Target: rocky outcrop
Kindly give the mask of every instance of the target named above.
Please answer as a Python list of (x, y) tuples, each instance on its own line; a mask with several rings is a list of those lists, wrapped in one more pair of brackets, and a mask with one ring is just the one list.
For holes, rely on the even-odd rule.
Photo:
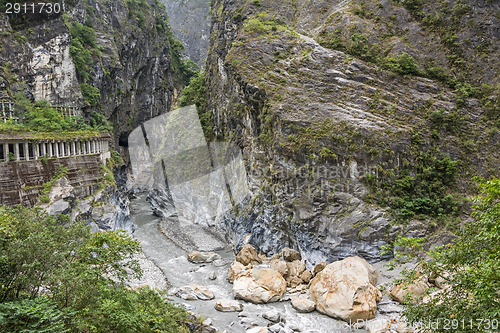
[(250, 302), (259, 304), (260, 303), (266, 303), (279, 301), (285, 292), (286, 290), (286, 282), (278, 272), (272, 269), (260, 268), (253, 268), (249, 270), (237, 275), (233, 283), (233, 294), (236, 299), (241, 299)]
[(49, 203), (42, 203), (38, 206), (45, 209), (50, 214), (56, 215), (61, 214), (67, 214), (72, 221), (84, 221), (90, 226), (93, 231), (115, 230), (124, 230), (129, 232), (133, 232), (135, 228), (130, 217), (129, 199), (115, 187), (110, 185), (97, 189), (97, 191), (83, 197), (80, 192), (73, 187), (67, 177), (65, 176), (56, 181), (53, 185), (48, 195)]
[[(252, 196), (231, 213), (221, 224), (240, 249), (249, 234), (249, 243), (268, 255), (278, 253), (283, 246), (299, 250), (310, 266), (324, 260), (329, 262), (354, 255), (378, 261), (381, 247), (405, 229), (390, 227), (391, 215), (375, 204), (368, 185), (372, 181), (380, 185), (404, 171), (411, 175), (418, 172), (415, 167), (422, 156), (416, 152), (429, 152), (435, 159), (447, 155), (453, 160), (462, 160), (469, 168), (460, 174), (488, 174), (494, 171), (499, 156), (488, 148), (498, 144), (500, 137), (496, 134), (486, 138), (480, 136), (475, 120), (489, 114), (484, 102), (456, 93), (445, 84), (420, 75), (400, 75), (397, 68), (386, 70), (388, 66), (369, 58), (362, 50), (377, 51), (370, 42), (372, 30), (378, 32), (373, 38), (384, 38), (384, 51), (375, 55), (381, 57), (399, 57), (405, 50), (416, 57), (417, 67), (424, 69), (422, 59), (428, 56), (428, 49), (437, 56), (435, 64), (448, 61), (442, 47), (435, 44), (433, 32), (426, 36), (421, 32), (427, 28), (400, 4), (351, 1), (308, 1), (291, 5), (275, 0), (262, 2), (262, 6), (242, 1), (218, 0), (213, 2), (211, 45), (206, 68), (208, 107), (214, 118), (214, 131), (217, 135), (230, 137), (243, 149)], [(455, 114), (462, 119), (460, 130), (446, 129), (432, 120), (432, 114)], [(365, 13), (375, 12), (408, 33), (414, 41), (407, 44), (404, 40), (407, 34), (399, 35), (390, 26), (375, 20), (375, 16), (357, 14), (363, 6), (368, 6)], [(481, 13), (492, 15), (499, 6), (491, 3), (478, 6), (467, 0), (471, 16), (480, 21)], [(486, 78), (495, 64), (473, 60), (473, 67)], [(459, 132), (469, 137), (474, 154), (462, 154), (463, 140), (456, 136)], [(498, 45), (498, 39), (488, 23), (483, 29)], [(459, 188), (466, 190), (469, 176), (457, 180)], [(432, 13), (433, 2), (424, 0), (425, 13)], [(404, 16), (404, 27), (389, 18)], [(337, 35), (342, 40), (341, 47), (334, 48)], [(470, 45), (464, 45), (471, 54), (477, 53)], [(491, 104), (498, 99), (492, 94)], [(426, 41), (424, 48), (419, 38)]]
[(316, 304), (317, 311), (332, 317), (347, 321), (366, 320), (375, 318), (377, 306), (377, 302), (381, 300), (382, 296), (380, 292), (376, 287), (379, 274), (372, 266), (363, 259), (358, 257), (351, 257), (328, 265), (311, 281), (309, 289), (311, 297)]
[[(127, 146), (127, 134), (145, 120), (170, 110), (177, 97), (177, 91), (181, 85), (181, 60), (173, 49), (166, 13), (161, 4), (154, 0), (131, 4), (123, 0), (92, 0), (66, 3), (64, 15), (26, 15), (21, 22), (14, 16), (1, 15), (2, 48), (0, 52), (2, 63), (0, 73), (2, 90), (12, 97), (17, 91), (34, 100), (46, 100), (54, 105), (72, 105), (84, 107), (84, 114), (88, 117), (94, 110), (112, 122), (114, 129), (114, 147)], [(79, 59), (80, 67), (75, 66), (70, 51), (72, 37), (69, 27), (79, 23), (86, 25), (87, 40), (96, 39), (83, 47), (91, 52), (90, 61)], [(80, 86), (83, 82), (101, 92), (96, 101), (84, 102)]]

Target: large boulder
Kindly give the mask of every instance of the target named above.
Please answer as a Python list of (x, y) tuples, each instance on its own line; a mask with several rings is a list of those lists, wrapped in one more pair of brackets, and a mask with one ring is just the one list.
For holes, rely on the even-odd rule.
[(237, 255), (235, 260), (246, 266), (250, 264), (261, 264), (262, 260), (258, 254), (254, 247), (249, 244), (245, 244)]
[(316, 275), (310, 283), (309, 291), (312, 298), (316, 305), (316, 310), (326, 315), (346, 321), (366, 320), (374, 318), (377, 306), (377, 302), (381, 300), (382, 296), (379, 290), (375, 287), (378, 280), (379, 274), (367, 261), (359, 257), (350, 257), (343, 260), (332, 263), (328, 265), (320, 272)]
[(194, 251), (196, 252), (189, 253), (187, 257), (189, 262), (196, 263), (208, 263), (212, 262), (221, 258), (220, 255), (214, 252), (204, 252)]
[(254, 303), (266, 303), (279, 301), (285, 292), (286, 291), (287, 283), (277, 270), (264, 268), (260, 269), (252, 268), (251, 270), (245, 271), (237, 275), (233, 283), (233, 293), (235, 298)]

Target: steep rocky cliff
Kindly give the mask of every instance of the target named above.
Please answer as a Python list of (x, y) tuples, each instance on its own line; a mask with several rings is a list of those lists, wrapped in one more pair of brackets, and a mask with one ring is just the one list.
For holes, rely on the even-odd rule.
[(115, 147), (121, 139), (125, 145), (127, 133), (143, 121), (168, 110), (177, 98), (177, 91), (182, 83), (182, 64), (179, 51), (175, 48), (164, 7), (158, 1), (91, 0), (67, 2), (64, 13), (45, 15), (33, 14), (13, 15), (1, 14), (1, 85), (4, 92), (12, 97), (17, 92), (21, 92), (31, 99), (48, 101), (52, 104), (82, 106), (87, 116), (96, 111), (110, 120), (114, 127)]
[(246, 204), (233, 211), (223, 226), (234, 235), (237, 244), (241, 246), (244, 236), (265, 252), (272, 253), (285, 246), (299, 248), (311, 263), (359, 254), (371, 259), (379, 258), (380, 247), (398, 234), (419, 236), (432, 232), (447, 233), (453, 230), (467, 206), (462, 196), (472, 190), (471, 177), (497, 175), (500, 155), (498, 63), (499, 27), (499, 3), (490, 1), (447, 1), (436, 3), (429, 1), (291, 1), (263, 0), (248, 1), (216, 0), (212, 2), (212, 34), (206, 72), (208, 111), (213, 114), (215, 133), (232, 139), (243, 149), (253, 194)]
[(180, 40), (185, 47), (184, 53), (188, 58), (197, 63), (200, 68), (204, 67), (209, 45), (210, 27), (210, 2), (205, 0), (161, 0), (165, 6), (174, 36)]

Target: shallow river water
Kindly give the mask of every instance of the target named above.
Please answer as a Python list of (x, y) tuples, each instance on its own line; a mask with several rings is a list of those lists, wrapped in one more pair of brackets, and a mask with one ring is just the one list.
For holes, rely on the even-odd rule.
[[(211, 320), (212, 324), (217, 330), (238, 333), (247, 331), (241, 323), (242, 316), (246, 316), (246, 321), (254, 323), (260, 326), (267, 326), (270, 322), (262, 317), (261, 314), (275, 307), (285, 320), (285, 324), (289, 329), (304, 332), (319, 332), (323, 333), (344, 332), (366, 332), (362, 330), (355, 330), (348, 327), (342, 322), (316, 312), (305, 314), (297, 313), (291, 306), (289, 301), (278, 302), (264, 305), (258, 305), (240, 301), (244, 306), (243, 313), (233, 312), (220, 312), (214, 309), (214, 305), (217, 299), (233, 299), (232, 292), (232, 285), (226, 280), (228, 268), (234, 259), (234, 255), (230, 245), (223, 249), (219, 248), (221, 243), (217, 241), (217, 253), (221, 255), (222, 259), (210, 264), (192, 264), (187, 259), (187, 252), (181, 248), (160, 232), (159, 227), (160, 218), (154, 216), (146, 199), (146, 195), (142, 194), (138, 198), (131, 201), (131, 216), (136, 228), (134, 236), (141, 244), (145, 255), (160, 269), (173, 287), (179, 287), (193, 283), (205, 286), (213, 292), (215, 299), (207, 301), (186, 301), (172, 295), (173, 300), (184, 305), (196, 314)], [(209, 277), (215, 271), (216, 280), (210, 280)], [(205, 236), (206, 232), (200, 228), (199, 233)], [(203, 236), (202, 238), (211, 238)]]

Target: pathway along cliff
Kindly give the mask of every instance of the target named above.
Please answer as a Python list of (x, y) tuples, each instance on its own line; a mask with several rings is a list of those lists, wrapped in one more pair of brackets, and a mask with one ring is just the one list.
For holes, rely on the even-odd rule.
[[(226, 243), (224, 248), (220, 248), (220, 242), (200, 226), (198, 231), (201, 235), (205, 235), (205, 243), (199, 246), (206, 248), (212, 246), (222, 258), (209, 264), (192, 264), (187, 259), (187, 252), (160, 232), (159, 227), (161, 219), (153, 215), (150, 205), (146, 200), (147, 194), (141, 194), (131, 201), (131, 216), (136, 228), (134, 236), (141, 243), (144, 254), (159, 267), (172, 286), (172, 290), (190, 284), (195, 284), (207, 287), (214, 295), (215, 299), (206, 301), (196, 300), (186, 301), (175, 296), (171, 298), (176, 302), (181, 303), (196, 314), (210, 319), (216, 330), (237, 333), (244, 332), (251, 326), (266, 326), (273, 323), (263, 318), (262, 314), (274, 308), (278, 311), (284, 323), (285, 328), (284, 332), (306, 332), (310, 333), (339, 332), (367, 332), (344, 327), (345, 323), (315, 312), (304, 314), (298, 314), (291, 306), (289, 301), (285, 301), (262, 305), (258, 305), (242, 302), (244, 307), (242, 312), (220, 312), (214, 309), (215, 302), (220, 299), (233, 299), (232, 286), (226, 279), (229, 266), (234, 259), (232, 247)], [(211, 281), (209, 277), (215, 272), (216, 279)], [(164, 229), (168, 236), (169, 231)]]

